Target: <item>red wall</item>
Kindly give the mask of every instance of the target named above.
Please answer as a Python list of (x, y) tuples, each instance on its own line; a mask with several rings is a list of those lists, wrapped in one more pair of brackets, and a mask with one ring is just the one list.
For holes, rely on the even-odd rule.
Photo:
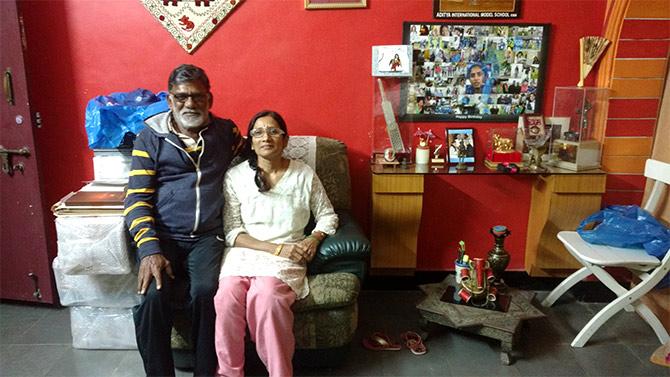
[[(371, 45), (402, 44), (402, 21), (432, 21), (432, 0), (368, 0), (368, 9), (306, 11), (301, 0), (245, 0), (192, 56), (187, 54), (169, 34), (137, 0), (93, 1), (63, 1), (28, 1), (21, 4), (28, 44), (26, 56), (33, 108), (42, 114), (43, 128), (36, 131), (38, 154), (43, 172), (44, 192), (48, 205), (93, 178), (92, 161), (83, 125), (85, 104), (93, 96), (142, 87), (155, 91), (165, 90), (168, 73), (180, 63), (193, 63), (206, 69), (213, 84), (214, 113), (233, 119), (242, 129), (254, 113), (263, 108), (274, 108), (285, 116), (292, 134), (313, 134), (337, 138), (348, 144), (352, 178), (354, 213), (368, 231), (370, 218), (370, 180), (368, 162), (371, 146), (373, 80), (370, 73)], [(532, 177), (486, 177), (427, 177), (423, 220), (420, 233), (418, 269), (433, 270), (450, 267), (458, 240), (465, 239), (472, 255), (482, 255), (493, 243), (487, 231), (491, 225), (506, 224), (513, 232), (506, 245), (513, 255), (511, 269), (522, 269)], [(550, 114), (554, 86), (575, 85), (578, 80), (578, 38), (585, 35), (600, 35), (606, 0), (523, 0), (522, 17), (511, 22), (552, 23), (545, 86), (545, 113)], [(480, 144), (490, 123), (467, 123), (460, 126), (475, 127)], [(458, 125), (454, 123), (430, 123), (422, 126), (435, 130)]]

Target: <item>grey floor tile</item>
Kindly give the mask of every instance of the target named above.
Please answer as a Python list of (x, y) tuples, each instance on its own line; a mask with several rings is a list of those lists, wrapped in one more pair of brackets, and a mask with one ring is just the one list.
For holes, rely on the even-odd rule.
[(32, 305), (8, 304), (2, 304), (0, 307), (0, 319), (3, 324), (8, 323), (6, 322), (19, 319), (22, 320), (36, 320), (45, 316), (55, 310), (60, 310), (48, 307)]
[(142, 361), (139, 352), (136, 350), (126, 350), (122, 351), (116, 351), (122, 355), (121, 359), (116, 366), (112, 374), (113, 377), (129, 377), (142, 376), (144, 373)]
[(640, 345), (636, 344), (626, 345), (626, 346), (637, 358), (640, 362), (642, 366), (643, 370), (640, 372), (648, 376), (670, 376), (670, 368), (660, 366), (651, 362), (650, 358), (652, 354), (660, 345), (660, 343), (652, 345), (645, 345), (647, 344)]
[[(500, 363), (500, 346), (498, 341), (441, 326), (433, 326), (425, 343), (429, 353), (417, 357), (405, 349), (398, 351), (371, 351), (362, 347), (361, 338), (375, 331), (383, 331), (399, 343), (402, 331), (413, 330), (423, 333), (421, 317), (414, 305), (424, 296), (420, 290), (410, 291), (363, 291), (360, 297), (359, 328), (344, 365), (336, 368), (296, 368), (295, 376), (585, 376), (670, 376), (670, 369), (660, 367), (648, 362), (649, 355), (660, 345), (652, 330), (634, 313), (619, 313), (604, 325), (584, 348), (571, 348), (570, 343), (579, 331), (605, 304), (582, 303), (568, 293), (551, 308), (542, 308), (548, 317), (525, 321), (514, 354), (516, 361), (511, 367)], [(75, 350), (71, 348), (69, 310), (2, 303), (0, 309), (0, 376), (99, 376), (130, 377), (144, 375), (138, 351), (102, 350)], [(249, 376), (267, 376), (263, 365), (256, 365), (250, 369)], [(177, 371), (177, 376), (191, 376), (189, 371)], [(538, 303), (548, 292), (542, 291), (537, 294)]]
[[(560, 305), (556, 304), (550, 308), (543, 308), (547, 318), (556, 332), (556, 341), (562, 344), (570, 344), (588, 322), (597, 312), (597, 306), (590, 304), (586, 304), (575, 301), (570, 302), (565, 302)], [(609, 326), (600, 328), (589, 341), (596, 342), (615, 342), (618, 335), (610, 330)], [(597, 304), (602, 307), (602, 304)]]
[(575, 356), (569, 344), (560, 344), (552, 342), (536, 342), (528, 341), (520, 346), (522, 351), (518, 354), (516, 366), (523, 376), (586, 376), (587, 372), (575, 361)]
[(55, 377), (62, 376), (87, 376), (106, 377), (113, 376), (116, 368), (124, 357), (123, 351), (113, 350), (85, 350), (69, 348), (53, 366), (46, 375)]
[(62, 309), (50, 311), (49, 314), (38, 320), (29, 328), (22, 335), (16, 344), (71, 344), (72, 342), (69, 311), (66, 307)]
[(521, 375), (515, 364), (509, 365), (502, 365), (501, 358), (500, 345), (498, 341), (480, 336), (471, 334), (461, 331), (454, 330), (449, 332), (445, 338), (444, 345), (447, 351), (443, 358), (449, 367), (449, 369), (454, 376), (519, 376)]
[(650, 369), (643, 365), (637, 357), (632, 353), (628, 347), (622, 344), (616, 344), (609, 343), (605, 344), (592, 344), (585, 347), (572, 349), (577, 361), (584, 370), (586, 370), (589, 376), (643, 376), (656, 375), (650, 374)]
[(53, 312), (44, 307), (24, 306), (9, 304), (2, 304), (0, 307), (0, 339), (2, 339), (2, 344), (13, 344), (20, 343), (25, 333), (37, 323), (41, 319)]
[(3, 345), (0, 354), (0, 374), (3, 376), (28, 376), (32, 377), (41, 376), (46, 376), (55, 363), (62, 359), (63, 355), (72, 348), (68, 345), (31, 345)]
[(660, 344), (652, 328), (635, 312), (629, 312), (623, 311), (618, 313), (607, 321), (598, 331), (605, 331), (609, 336), (611, 341), (616, 342), (622, 342), (626, 344), (649, 345), (660, 345)]

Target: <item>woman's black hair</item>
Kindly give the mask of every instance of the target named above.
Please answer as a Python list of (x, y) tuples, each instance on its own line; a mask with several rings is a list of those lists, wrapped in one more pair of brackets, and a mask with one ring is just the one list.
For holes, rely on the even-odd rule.
[(280, 129), (286, 133), (282, 136), (286, 138), (288, 137), (288, 132), (286, 124), (284, 120), (280, 114), (271, 110), (263, 110), (253, 116), (249, 123), (247, 131), (247, 143), (245, 144), (245, 148), (243, 152), (243, 157), (247, 159), (251, 168), (255, 171), (254, 181), (260, 192), (267, 192), (270, 188), (267, 184), (263, 176), (263, 171), (258, 168), (258, 156), (252, 148), (252, 137), (250, 133), (258, 119), (264, 117), (268, 116), (274, 119), (278, 124)]

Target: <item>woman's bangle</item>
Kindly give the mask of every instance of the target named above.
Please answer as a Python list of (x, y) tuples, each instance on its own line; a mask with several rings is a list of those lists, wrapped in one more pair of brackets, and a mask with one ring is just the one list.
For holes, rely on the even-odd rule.
[(317, 243), (320, 243), (321, 241), (320, 239), (312, 234), (311, 233), (308, 237), (307, 235), (307, 238), (311, 238), (317, 241)]
[(273, 255), (275, 256), (279, 256), (279, 254), (280, 254), (283, 247), (283, 244), (279, 244), (275, 249)]

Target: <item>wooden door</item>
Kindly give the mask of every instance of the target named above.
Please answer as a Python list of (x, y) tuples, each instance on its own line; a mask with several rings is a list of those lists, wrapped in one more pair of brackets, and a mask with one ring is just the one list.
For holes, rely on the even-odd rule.
[(0, 144), (1, 148), (22, 152), (4, 160), (2, 172), (0, 172), (0, 298), (23, 301), (54, 303), (55, 298), (53, 281), (47, 249), (47, 245), (44, 210), (33, 132), (36, 125), (30, 110), (23, 56), (22, 35), (15, 1), (0, 1), (0, 66), (3, 84), (0, 108)]

